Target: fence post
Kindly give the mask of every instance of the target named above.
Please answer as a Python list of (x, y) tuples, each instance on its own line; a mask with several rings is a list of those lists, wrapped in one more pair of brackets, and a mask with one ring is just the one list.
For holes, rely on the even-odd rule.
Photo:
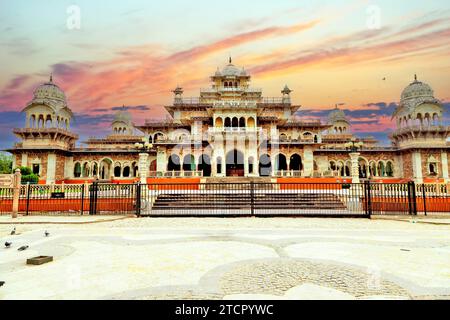
[(408, 200), (409, 214), (412, 215), (417, 215), (416, 199), (415, 184), (413, 181), (409, 181), (411, 182), (408, 182)]
[(250, 183), (250, 192), (251, 208), (251, 216), (254, 216), (255, 215), (254, 210), (254, 183), (252, 180)]
[(136, 187), (136, 213), (137, 217), (140, 217), (141, 209), (141, 183), (139, 182), (135, 185)]
[(26, 193), (27, 193), (26, 202), (26, 214), (28, 217), (29, 213), (29, 206), (30, 200), (31, 186), (29, 182), (27, 182)]
[(12, 214), (12, 218), (14, 219), (18, 217), (19, 206), (19, 202), (21, 189), (21, 174), (20, 169), (16, 169), (14, 173), (13, 180), (13, 197)]
[(368, 216), (370, 218), (372, 214), (372, 209), (371, 192), (371, 186), (370, 181), (366, 181), (365, 184), (366, 188), (366, 213)]
[(413, 206), (412, 211), (413, 215), (417, 215), (417, 207), (416, 190), (416, 185), (414, 181), (412, 183), (411, 181), (412, 193), (412, 204)]
[(426, 198), (426, 194), (425, 185), (422, 185), (422, 189), (423, 203), (423, 208), (425, 216), (427, 216)]
[(84, 210), (84, 199), (85, 191), (85, 187), (86, 186), (82, 185), (81, 192), (81, 209), (80, 211), (82, 217)]
[(89, 214), (91, 215), (95, 215), (97, 210), (96, 208), (97, 202), (97, 190), (98, 190), (97, 186), (97, 182), (93, 182), (90, 188), (90, 199)]

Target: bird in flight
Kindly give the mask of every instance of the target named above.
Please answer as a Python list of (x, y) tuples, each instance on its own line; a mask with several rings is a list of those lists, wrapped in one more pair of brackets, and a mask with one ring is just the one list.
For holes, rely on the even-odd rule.
[(8, 248), (10, 248), (12, 243), (7, 241), (5, 243), (5, 247)]
[(18, 251), (23, 251), (28, 249), (30, 247), (27, 245), (23, 246), (22, 245), (19, 249), (18, 247)]
[(44, 232), (45, 237), (47, 237), (51, 234), (47, 231)]
[(15, 228), (11, 231), (10, 235), (15, 235), (16, 233), (16, 227), (13, 227)]

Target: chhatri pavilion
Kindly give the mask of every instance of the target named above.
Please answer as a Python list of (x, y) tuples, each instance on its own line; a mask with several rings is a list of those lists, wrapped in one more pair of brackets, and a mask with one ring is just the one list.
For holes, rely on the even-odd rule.
[(25, 107), (26, 121), (23, 128), (14, 129), (14, 133), (21, 141), (8, 150), (13, 156), (13, 166), (29, 166), (40, 178), (42, 183), (81, 183), (94, 180), (104, 180), (117, 182), (142, 181), (152, 178), (176, 178), (199, 177), (206, 179), (233, 177), (257, 178), (262, 177), (308, 179), (346, 179), (358, 182), (367, 179), (430, 181), (449, 182), (448, 142), (450, 128), (442, 124), (444, 107), (435, 97), (431, 87), (415, 78), (403, 91), (397, 108), (392, 116), (398, 126), (390, 136), (391, 146), (383, 147), (372, 137), (361, 138), (351, 134), (351, 124), (344, 112), (337, 107), (330, 112), (327, 123), (301, 120), (301, 107), (291, 101), (291, 90), (286, 85), (278, 98), (264, 98), (262, 90), (251, 86), (251, 76), (245, 69), (235, 66), (230, 59), (229, 63), (210, 77), (210, 88), (201, 89), (199, 97), (185, 98), (181, 87), (175, 88), (173, 103), (165, 107), (170, 116), (166, 121), (134, 123), (126, 108), (117, 113), (111, 125), (110, 136), (89, 138), (81, 148), (77, 143), (79, 137), (71, 128), (73, 115), (63, 90), (51, 79), (37, 88), (31, 100)]

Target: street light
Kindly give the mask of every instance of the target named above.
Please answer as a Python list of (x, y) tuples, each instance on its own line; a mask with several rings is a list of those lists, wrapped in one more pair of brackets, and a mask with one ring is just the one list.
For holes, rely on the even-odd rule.
[(139, 142), (135, 143), (135, 148), (140, 151), (142, 152), (146, 152), (150, 151), (153, 147), (153, 144), (149, 143), (144, 137), (142, 140), (144, 142), (140, 143)]
[(364, 144), (362, 143), (364, 142), (357, 142), (356, 138), (352, 138), (351, 141), (351, 142), (345, 144), (345, 147), (348, 151), (348, 149), (353, 153), (354, 153), (358, 152), (359, 148), (360, 150)]

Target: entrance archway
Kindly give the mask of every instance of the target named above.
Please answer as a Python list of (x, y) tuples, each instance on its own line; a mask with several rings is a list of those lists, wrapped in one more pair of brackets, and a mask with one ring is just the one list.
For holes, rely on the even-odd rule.
[(211, 175), (211, 160), (209, 156), (205, 154), (203, 154), (199, 157), (198, 164), (198, 171), (202, 171), (204, 177), (210, 177)]
[(270, 156), (266, 154), (264, 154), (260, 156), (259, 163), (259, 175), (263, 177), (264, 176), (269, 176), (271, 175), (272, 167)]
[(241, 177), (245, 175), (244, 168), (244, 157), (243, 153), (235, 149), (234, 149), (227, 154), (226, 159), (226, 175), (229, 176), (241, 176)]
[(111, 176), (112, 161), (109, 159), (105, 159), (101, 161), (100, 166), (100, 179), (103, 180), (109, 180)]

